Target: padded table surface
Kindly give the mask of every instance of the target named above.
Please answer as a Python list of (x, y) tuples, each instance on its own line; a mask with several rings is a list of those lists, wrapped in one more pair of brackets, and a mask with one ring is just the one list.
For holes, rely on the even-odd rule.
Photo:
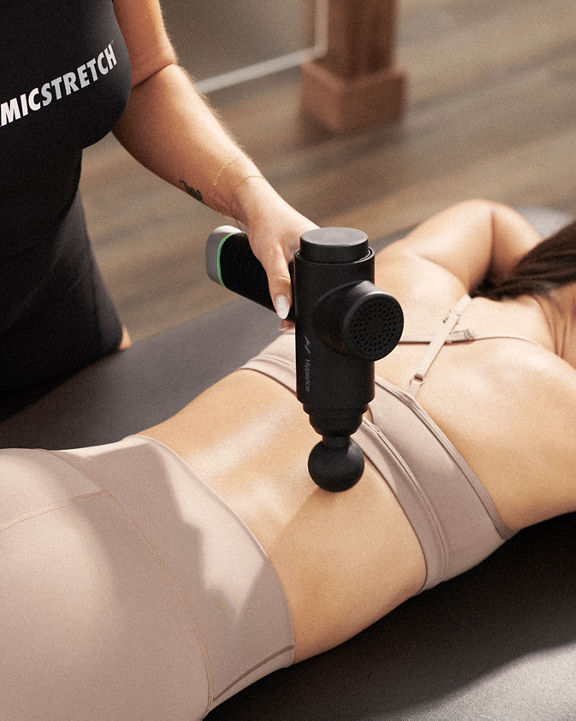
[[(411, 600), (349, 642), (325, 654), (267, 677), (217, 708), (209, 717), (210, 721), (346, 721), (455, 720), (557, 721), (576, 717), (576, 536), (572, 514), (523, 531), (478, 567)], [(109, 442), (163, 420), (213, 382), (251, 356), (275, 336), (279, 323), (274, 315), (245, 300), (238, 300), (215, 312), (98, 361), (27, 407), (0, 423), (0, 447), (14, 446), (60, 448)], [(545, 233), (570, 220), (566, 215), (545, 209), (525, 208), (521, 211)], [(13, 407), (12, 399), (7, 399), (3, 409)], [(376, 247), (395, 236), (373, 243)]]

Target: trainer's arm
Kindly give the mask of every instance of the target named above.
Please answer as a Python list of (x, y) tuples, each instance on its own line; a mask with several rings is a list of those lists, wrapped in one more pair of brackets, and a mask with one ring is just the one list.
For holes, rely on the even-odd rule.
[(300, 234), (314, 225), (286, 203), (267, 181), (263, 179), (257, 166), (239, 147), (219, 121), (186, 73), (178, 64), (176, 54), (166, 32), (158, 0), (115, 0), (116, 14), (130, 54), (133, 78), (132, 94), (125, 113), (115, 129), (116, 136), (134, 157), (156, 174), (214, 209), (231, 216), (247, 226), (253, 249), (267, 270), (272, 298), (283, 295), (292, 301), (287, 263), (298, 246)]

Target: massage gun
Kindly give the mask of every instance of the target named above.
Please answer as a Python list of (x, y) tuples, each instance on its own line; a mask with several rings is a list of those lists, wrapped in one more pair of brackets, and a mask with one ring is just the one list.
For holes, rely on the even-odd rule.
[[(348, 228), (319, 228), (305, 233), (290, 265), (294, 303), (288, 319), (295, 320), (297, 395), (310, 419), (311, 425), (323, 439), (311, 451), (308, 462), (310, 476), (318, 486), (329, 491), (344, 491), (354, 486), (364, 472), (364, 458), (361, 450), (350, 437), (360, 426), (362, 417), (374, 395), (374, 361), (386, 356), (397, 344), (403, 331), (403, 312), (396, 299), (374, 286), (374, 255), (365, 232)], [(227, 288), (268, 308), (273, 309), (265, 270), (251, 251), (247, 235), (233, 226), (222, 226), (211, 232), (206, 245), (206, 266), (209, 277)]]

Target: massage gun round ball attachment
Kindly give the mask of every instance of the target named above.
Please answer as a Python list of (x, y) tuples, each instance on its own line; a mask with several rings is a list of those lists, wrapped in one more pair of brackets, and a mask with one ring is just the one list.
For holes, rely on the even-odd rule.
[(323, 437), (322, 441), (317, 444), (311, 451), (308, 462), (308, 470), (313, 481), (324, 490), (332, 492), (342, 492), (350, 489), (360, 480), (364, 471), (364, 456), (358, 445), (348, 437)]

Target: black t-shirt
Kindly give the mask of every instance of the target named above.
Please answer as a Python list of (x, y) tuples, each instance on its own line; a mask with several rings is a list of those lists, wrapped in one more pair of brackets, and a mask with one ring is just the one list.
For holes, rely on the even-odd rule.
[(131, 79), (127, 50), (114, 14), (113, 0), (1, 0), (0, 11), (0, 393), (6, 393), (68, 373), (116, 347), (121, 329), (91, 254), (78, 189), (83, 149), (106, 135), (120, 118), (129, 96)]

